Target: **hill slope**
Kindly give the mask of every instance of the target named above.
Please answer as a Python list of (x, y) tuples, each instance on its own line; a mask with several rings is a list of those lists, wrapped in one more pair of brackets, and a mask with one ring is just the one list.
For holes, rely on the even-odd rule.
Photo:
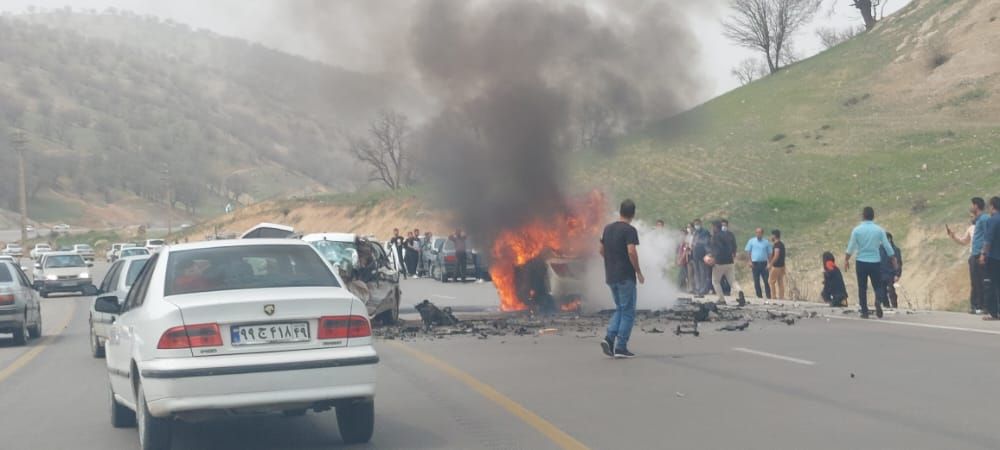
[[(217, 213), (227, 201), (258, 199), (297, 193), (347, 189), (366, 181), (349, 156), (340, 149), (340, 133), (364, 123), (376, 109), (410, 95), (405, 87), (374, 76), (354, 73), (173, 23), (122, 13), (96, 15), (61, 11), (51, 13), (0, 17), (0, 124), (5, 138), (0, 140), (0, 179), (12, 179), (14, 167), (6, 130), (13, 126), (26, 129), (29, 137), (32, 210), (64, 222), (97, 217), (106, 222), (137, 220), (115, 214), (106, 207), (124, 203), (147, 220), (158, 221), (170, 187), (178, 210), (195, 215)], [(14, 209), (15, 184), (0, 184), (0, 207)]]
[(578, 183), (607, 186), (615, 195), (636, 197), (645, 218), (665, 217), (679, 226), (694, 217), (729, 217), (743, 240), (758, 226), (783, 229), (800, 297), (813, 299), (818, 294), (819, 254), (827, 248), (840, 255), (863, 205), (875, 206), (880, 220), (893, 233), (907, 256), (904, 283), (914, 304), (942, 306), (956, 302), (955, 292), (966, 292), (961, 248), (948, 242), (942, 223), (966, 224), (969, 197), (1000, 195), (1000, 48), (1000, 2), (971, 0), (919, 0), (879, 24), (875, 30), (761, 80), (717, 98), (627, 140), (614, 158), (592, 156), (579, 164)]

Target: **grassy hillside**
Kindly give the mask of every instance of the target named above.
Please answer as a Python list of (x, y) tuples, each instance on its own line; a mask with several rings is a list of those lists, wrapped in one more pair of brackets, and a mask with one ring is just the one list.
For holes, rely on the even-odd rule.
[[(26, 129), (29, 142), (29, 186), (32, 208), (40, 220), (85, 221), (94, 227), (105, 223), (131, 223), (132, 217), (87, 214), (117, 204), (143, 204), (138, 212), (162, 211), (171, 190), (178, 214), (215, 215), (228, 201), (249, 201), (300, 193), (350, 189), (367, 181), (341, 147), (341, 133), (367, 121), (376, 109), (410, 95), (406, 88), (376, 76), (362, 75), (174, 23), (123, 13), (93, 14), (61, 11), (0, 17), (0, 165), (0, 179), (15, 179), (14, 155), (7, 137), (10, 127)], [(1, 183), (0, 208), (14, 209), (16, 194), (14, 183)], [(157, 214), (142, 214), (145, 221), (164, 222)]]
[(922, 303), (934, 301), (938, 308), (957, 300), (955, 292), (963, 292), (961, 248), (946, 241), (942, 223), (964, 224), (970, 196), (1000, 195), (1000, 66), (1000, 53), (994, 43), (1000, 42), (1000, 3), (974, 0), (920, 0), (882, 22), (873, 31), (711, 101), (627, 139), (613, 158), (591, 155), (580, 162), (576, 178), (580, 184), (604, 186), (616, 195), (635, 197), (645, 218), (662, 217), (679, 226), (695, 217), (728, 217), (745, 240), (756, 226), (784, 229), (801, 296), (813, 298), (818, 291), (819, 254), (826, 248), (841, 253), (862, 206), (871, 205), (909, 257), (904, 285)]

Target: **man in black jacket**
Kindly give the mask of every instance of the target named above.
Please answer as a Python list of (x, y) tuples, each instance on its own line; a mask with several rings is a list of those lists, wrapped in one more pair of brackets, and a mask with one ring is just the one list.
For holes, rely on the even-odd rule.
[(714, 259), (714, 265), (712, 268), (712, 283), (720, 301), (725, 301), (724, 293), (721, 282), (724, 277), (727, 280), (735, 292), (739, 292), (739, 296), (742, 300), (743, 296), (742, 289), (735, 278), (735, 268), (734, 264), (737, 247), (734, 235), (727, 231), (723, 231), (721, 222), (717, 221), (713, 223), (713, 232), (710, 247), (711, 254)]
[(702, 221), (696, 218), (693, 222), (694, 228), (693, 233), (694, 233), (692, 249), (694, 267), (695, 295), (707, 295), (711, 283), (711, 268), (705, 264), (704, 259), (709, 252), (708, 248), (710, 240), (709, 232), (702, 227)]
[(894, 285), (898, 282), (901, 277), (903, 262), (900, 249), (894, 243), (892, 234), (887, 232), (886, 236), (891, 246), (897, 261), (897, 267), (894, 268), (888, 253), (884, 247), (880, 247), (880, 255), (881, 259), (880, 270), (882, 284), (882, 288), (875, 294), (879, 297), (876, 301), (881, 302), (884, 307), (898, 308), (898, 296)]

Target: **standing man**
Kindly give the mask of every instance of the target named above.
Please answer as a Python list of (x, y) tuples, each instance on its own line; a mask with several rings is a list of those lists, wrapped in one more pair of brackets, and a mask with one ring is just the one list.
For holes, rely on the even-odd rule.
[(748, 254), (750, 261), (756, 296), (763, 299), (762, 294), (761, 281), (763, 281), (765, 295), (767, 299), (771, 299), (771, 290), (768, 277), (768, 263), (773, 251), (772, 243), (768, 240), (763, 238), (763, 229), (759, 227), (755, 229), (755, 237), (749, 239), (744, 249)]
[[(883, 229), (874, 223), (875, 212), (872, 207), (864, 207), (862, 214), (862, 222), (852, 230), (845, 257), (845, 271), (850, 269), (850, 259), (854, 253), (857, 259), (856, 270), (860, 305), (862, 318), (869, 318), (867, 299), (868, 279), (877, 295), (881, 288), (881, 259), (879, 251), (880, 246), (884, 246), (893, 267), (897, 265), (895, 255)], [(876, 299), (875, 304), (877, 317), (881, 318), (883, 314), (880, 302)]]
[(617, 358), (631, 358), (635, 356), (627, 347), (633, 325), (636, 307), (637, 283), (644, 284), (644, 277), (639, 266), (637, 247), (639, 243), (637, 230), (631, 224), (635, 214), (635, 203), (629, 198), (621, 203), (619, 220), (606, 226), (600, 242), (600, 253), (604, 260), (606, 282), (610, 288), (616, 309), (608, 325), (606, 337), (601, 343), (602, 350), (606, 356)]
[(690, 232), (690, 229), (681, 229), (682, 241), (678, 244), (676, 252), (676, 264), (678, 268), (678, 277), (677, 284), (679, 288), (683, 289), (689, 285), (689, 275), (688, 268), (690, 256), (690, 250), (687, 243)]
[(979, 264), (986, 268), (986, 277), (991, 281), (989, 285), (990, 289), (985, 293), (983, 303), (990, 315), (984, 316), (984, 320), (1000, 320), (1000, 197), (995, 196), (990, 199), (990, 211), (991, 215), (985, 226), (984, 243), (983, 248), (979, 256)]
[(705, 264), (704, 257), (708, 254), (708, 250), (710, 238), (709, 232), (703, 228), (701, 219), (696, 219), (693, 221), (694, 231), (692, 241), (692, 250), (694, 258), (694, 276), (695, 294), (702, 296), (706, 295), (711, 284), (711, 268)]
[(693, 254), (694, 232), (694, 225), (692, 221), (687, 225), (684, 243), (687, 250), (687, 264), (688, 292), (692, 294), (696, 293), (697, 285), (694, 258)]
[(423, 236), (420, 232), (419, 228), (415, 228), (413, 231), (416, 247), (415, 251), (417, 260), (416, 264), (415, 273), (417, 278), (419, 278), (423, 269), (422, 264), (423, 259), (422, 256), (422, 240)]
[(464, 282), (466, 277), (467, 251), (467, 238), (463, 231), (459, 227), (453, 235), (448, 238), (454, 243), (456, 256), (456, 280)]
[(393, 228), (393, 236), (389, 241), (391, 249), (390, 250), (395, 254), (396, 269), (406, 280), (407, 276), (407, 271), (404, 262), (404, 253), (405, 239), (401, 236), (398, 228)]
[(987, 277), (985, 271), (985, 266), (979, 264), (979, 260), (984, 244), (987, 225), (990, 217), (986, 212), (985, 201), (979, 197), (971, 198), (970, 212), (971, 216), (971, 224), (963, 235), (959, 237), (946, 225), (947, 234), (956, 242), (963, 245), (970, 244), (970, 252), (969, 265), (971, 286), (970, 291), (970, 314), (982, 314), (985, 307), (985, 289), (984, 282)]
[(786, 274), (785, 261), (786, 253), (784, 244), (781, 240), (781, 233), (779, 229), (774, 229), (771, 233), (771, 238), (773, 249), (768, 262), (768, 272), (770, 291), (774, 299), (785, 299), (785, 278)]
[(732, 289), (738, 292), (741, 305), (744, 302), (742, 289), (735, 277), (735, 270), (734, 263), (737, 250), (737, 245), (733, 234), (722, 230), (722, 226), (721, 222), (717, 221), (713, 223), (713, 233), (711, 243), (711, 253), (714, 259), (715, 263), (712, 269), (712, 281), (714, 289), (720, 301), (725, 302), (724, 292), (721, 281), (724, 278), (728, 281)]
[(898, 307), (898, 296), (894, 284), (900, 280), (901, 276), (903, 261), (900, 249), (894, 243), (892, 234), (887, 232), (886, 236), (894, 253), (897, 264), (893, 267), (886, 247), (880, 247), (880, 270), (882, 287), (881, 292), (877, 292), (878, 299), (876, 300), (881, 302), (883, 307), (892, 308), (894, 309)]

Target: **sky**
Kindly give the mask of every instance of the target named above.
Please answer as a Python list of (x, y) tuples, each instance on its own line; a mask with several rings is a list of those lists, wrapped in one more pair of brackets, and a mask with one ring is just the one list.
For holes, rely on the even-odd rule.
[[(75, 9), (96, 9), (100, 11), (110, 7), (167, 18), (223, 35), (244, 38), (280, 50), (354, 70), (368, 72), (384, 71), (394, 57), (369, 44), (391, 27), (404, 26), (405, 14), (396, 9), (373, 8), (368, 0), (137, 0), (0, 0), (0, 11), (23, 12), (30, 6), (52, 9), (69, 5)], [(730, 12), (727, 0), (664, 0), (693, 5), (687, 19), (692, 30), (696, 30), (701, 49), (701, 59), (696, 62), (705, 76), (705, 85), (697, 104), (737, 87), (738, 83), (730, 70), (745, 58), (754, 56), (753, 52), (730, 43), (723, 35), (721, 23)], [(822, 49), (814, 31), (821, 27), (845, 28), (862, 24), (860, 16), (849, 0), (825, 0), (824, 6), (813, 22), (796, 36), (796, 53), (801, 57), (811, 56)], [(317, 21), (328, 18), (290, 17), (288, 2), (303, 4), (322, 1), (331, 21), (317, 25)], [(889, 0), (885, 12), (889, 14), (905, 6), (911, 0)], [(316, 33), (316, 26), (330, 27), (322, 33)], [(311, 22), (309, 26), (298, 26), (299, 22)], [(398, 0), (401, 6), (407, 0)]]

